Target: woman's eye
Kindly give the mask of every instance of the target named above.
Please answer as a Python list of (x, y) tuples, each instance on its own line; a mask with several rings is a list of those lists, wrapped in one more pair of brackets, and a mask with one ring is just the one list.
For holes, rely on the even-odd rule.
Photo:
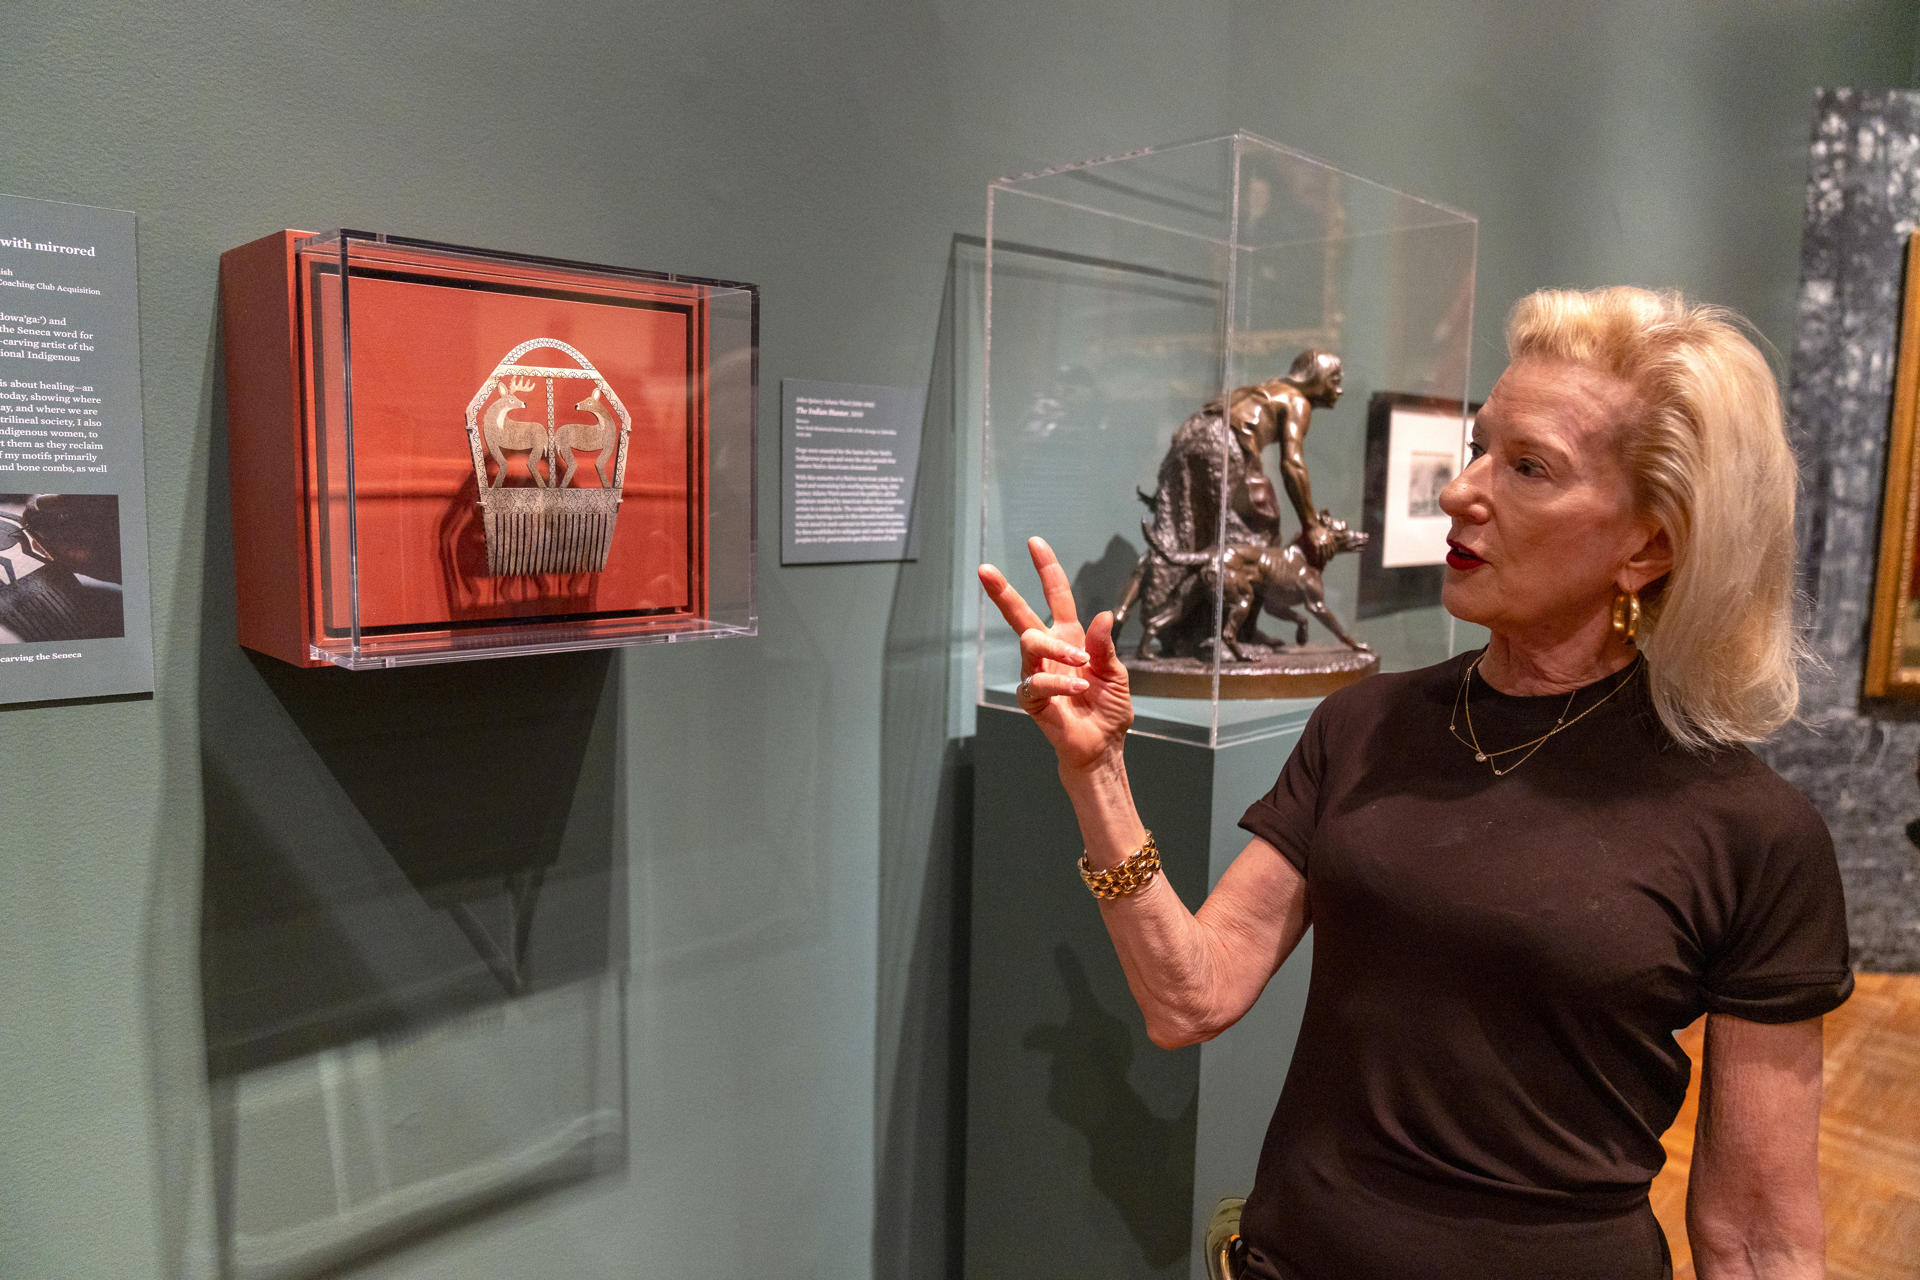
[(1545, 466), (1533, 457), (1523, 457), (1515, 463), (1515, 470), (1524, 476), (1533, 477), (1545, 475)]
[(1470, 462), (1478, 459), (1484, 455), (1486, 451), (1484, 445), (1477, 441), (1470, 441), (1468, 445), (1468, 457)]

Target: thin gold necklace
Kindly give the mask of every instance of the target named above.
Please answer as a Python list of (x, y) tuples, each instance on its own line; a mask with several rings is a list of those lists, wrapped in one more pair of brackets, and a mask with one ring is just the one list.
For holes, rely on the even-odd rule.
[[(1463, 677), (1450, 718), (1449, 728), (1457, 740), (1474, 751), (1476, 762), (1486, 762), (1495, 777), (1504, 776), (1524, 764), (1547, 740), (1590, 715), (1614, 696), (1633, 678), (1642, 662), (1638, 654), (1612, 688), (1598, 700), (1570, 720), (1567, 716), (1579, 691), (1577, 688), (1569, 693), (1568, 700), (1554, 726), (1543, 735), (1512, 747), (1488, 751), (1478, 741), (1471, 715), (1469, 686), (1472, 676), (1486, 656), (1484, 652), (1469, 665)], [(1493, 763), (1496, 758), (1526, 750), (1526, 755), (1504, 769)], [(1456, 725), (1463, 708), (1468, 737), (1462, 737)]]

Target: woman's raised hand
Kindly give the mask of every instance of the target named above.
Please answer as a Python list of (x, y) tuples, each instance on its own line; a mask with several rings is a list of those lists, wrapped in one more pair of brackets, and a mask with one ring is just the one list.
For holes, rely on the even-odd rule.
[(1065, 768), (1088, 769), (1118, 757), (1133, 717), (1126, 670), (1114, 650), (1112, 612), (1101, 611), (1084, 630), (1079, 620), (1067, 575), (1047, 543), (1036, 536), (1027, 543), (1053, 622), (1047, 626), (994, 565), (981, 565), (978, 572), (986, 593), (1019, 638), (1022, 676), (1016, 695), (1020, 706), (1036, 721)]

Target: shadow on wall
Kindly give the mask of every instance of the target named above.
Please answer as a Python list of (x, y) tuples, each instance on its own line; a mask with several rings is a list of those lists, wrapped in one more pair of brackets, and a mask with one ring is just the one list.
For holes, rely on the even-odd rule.
[(1191, 1248), (1189, 1205), (1165, 1194), (1165, 1188), (1193, 1185), (1198, 1093), (1191, 1093), (1184, 1112), (1171, 1119), (1160, 1119), (1128, 1081), (1134, 1054), (1129, 1022), (1100, 1004), (1079, 956), (1064, 942), (1054, 949), (1054, 959), (1070, 1006), (1064, 1024), (1036, 1024), (1023, 1038), (1023, 1047), (1052, 1056), (1047, 1108), (1087, 1139), (1092, 1183), (1119, 1211), (1147, 1262), (1157, 1269), (1177, 1264)]
[[(626, 869), (613, 856), (622, 798), (615, 764), (620, 680), (610, 652), (594, 651), (368, 673), (294, 669), (234, 645), (225, 476), (216, 475), (210, 501), (200, 701), (204, 838), (199, 937), (205, 1058), (212, 1108), (213, 1228), (221, 1275), (235, 1280), (314, 1276), (348, 1258), (398, 1247), (457, 1218), (625, 1165)], [(224, 471), (225, 414), (215, 391), (216, 470)]]

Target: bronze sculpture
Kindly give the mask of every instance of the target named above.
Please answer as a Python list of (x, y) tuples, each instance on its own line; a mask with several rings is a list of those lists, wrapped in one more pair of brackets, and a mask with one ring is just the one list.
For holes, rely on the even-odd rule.
[[(1368, 536), (1314, 505), (1303, 448), (1314, 408), (1331, 408), (1342, 395), (1342, 361), (1332, 353), (1311, 348), (1297, 355), (1287, 375), (1237, 389), (1206, 404), (1176, 431), (1158, 474), (1155, 494), (1140, 494), (1151, 514), (1141, 527), (1147, 542), (1115, 610), (1116, 630), (1137, 610), (1143, 629), (1130, 669), (1137, 692), (1170, 696), (1210, 696), (1218, 656), (1221, 697), (1310, 696), (1369, 673), (1378, 665), (1370, 648), (1348, 631), (1327, 607), (1322, 573), (1334, 555), (1364, 547)], [(1264, 471), (1261, 454), (1272, 445), (1279, 445), (1281, 481), (1300, 524), (1297, 534), (1286, 538), (1273, 484)], [(1264, 635), (1257, 626), (1262, 609), (1296, 625), (1292, 645)], [(1297, 608), (1317, 618), (1342, 642), (1339, 646), (1309, 646), (1307, 618)]]

